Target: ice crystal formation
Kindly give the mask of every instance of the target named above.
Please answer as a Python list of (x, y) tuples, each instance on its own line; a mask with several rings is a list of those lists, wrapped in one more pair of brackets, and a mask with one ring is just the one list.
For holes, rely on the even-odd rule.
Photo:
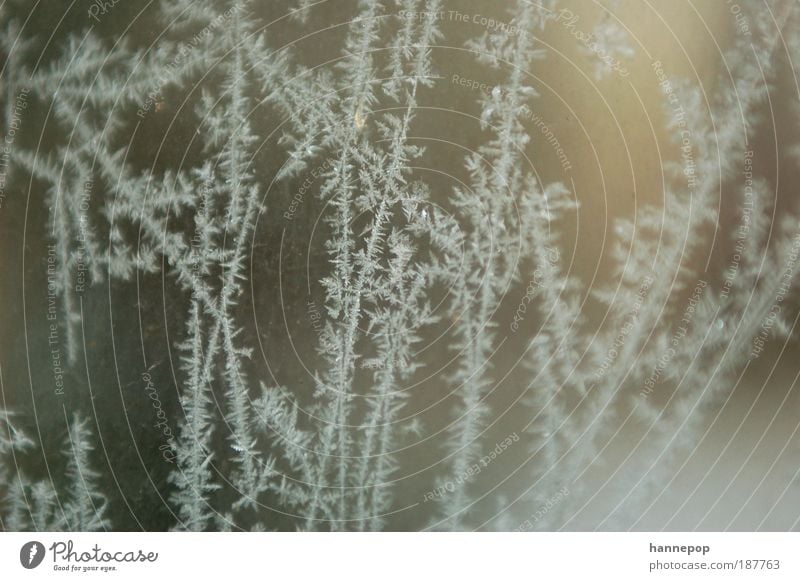
[[(800, 232), (789, 176), (797, 168), (797, 131), (776, 126), (775, 115), (796, 119), (800, 16), (791, 1), (753, 0), (728, 13), (714, 78), (680, 77), (625, 24), (626, 1), (593, 8), (524, 0), (469, 6), (438, 0), (355, 0), (345, 3), (174, 0), (145, 8), (121, 4), (49, 34), (50, 18), (12, 3), (0, 7), (4, 144), (0, 212), (16, 242), (11, 243), (27, 332), (4, 341), (0, 370), (0, 523), (7, 530), (535, 530), (588, 527), (580, 517), (600, 497), (609, 498), (590, 526), (614, 530), (642, 527), (688, 463), (749, 367), (776, 350), (795, 349)], [(571, 148), (559, 119), (573, 116), (570, 89), (552, 85), (553, 69), (578, 77), (620, 128), (601, 92), (606, 85), (632, 87), (637, 73), (657, 88), (648, 116), (653, 134), (665, 135), (658, 159), (660, 191), (607, 218), (601, 273), (580, 266), (580, 233), (602, 217), (585, 215), (586, 196), (613, 196), (602, 179), (576, 187), (575, 168), (592, 165), (596, 147)], [(682, 510), (703, 482), (683, 496)]]

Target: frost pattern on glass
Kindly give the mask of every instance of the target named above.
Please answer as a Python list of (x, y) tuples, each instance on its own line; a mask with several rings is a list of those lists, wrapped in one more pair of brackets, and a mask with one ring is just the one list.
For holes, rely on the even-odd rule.
[[(676, 463), (704, 439), (708, 418), (726, 400), (742, 370), (776, 339), (793, 340), (800, 231), (796, 214), (778, 211), (775, 184), (760, 174), (741, 186), (741, 166), (759, 169), (753, 144), (769, 122), (764, 107), (799, 53), (797, 11), (787, 2), (751, 3), (748, 34), (735, 36), (724, 54), (726, 69), (712, 94), (651, 64), (663, 94), (663, 119), (681, 156), (663, 165), (665, 187), (658, 204), (646, 203), (612, 224), (609, 247), (610, 281), (589, 281), (574, 273), (572, 227), (582, 218), (580, 196), (570, 179), (546, 180), (531, 157), (532, 147), (547, 140), (535, 112), (545, 88), (537, 71), (556, 56), (550, 40), (588, 34), (578, 45), (597, 82), (623, 82), (639, 48), (611, 13), (593, 25), (574, 18), (555, 2), (511, 1), (494, 26), (458, 45), (458, 59), (469, 59), (475, 77), (491, 79), (483, 90), (457, 93), (470, 101), (482, 141), (473, 149), (458, 146), (451, 182), (439, 175), (436, 140), (424, 128), (452, 80), (446, 51), (458, 8), (439, 0), (357, 0), (336, 21), (340, 42), (317, 66), (273, 22), (317, 31), (329, 11), (308, 0), (263, 7), (258, 2), (172, 0), (150, 15), (161, 33), (156, 40), (114, 39), (89, 25), (45, 52), (12, 9), (2, 11), (4, 134), (14, 127), (22, 98), (29, 125), (41, 113), (48, 140), (19, 139), (9, 153), (6, 182), (31, 193), (31, 205), (48, 214), (40, 233), (50, 249), (44, 261), (65, 379), (87, 387), (63, 406), (64, 430), (40, 426), (30, 402), (0, 413), (0, 519), (7, 530), (109, 530), (122, 525), (111, 516), (132, 509), (119, 481), (107, 473), (114, 454), (89, 390), (117, 389), (80, 379), (91, 371), (90, 295), (135, 289), (137, 307), (146, 307), (148, 284), (163, 284), (166, 345), (143, 348), (152, 402), (113, 426), (123, 438), (156, 424), (167, 466), (144, 478), (167, 510), (159, 525), (176, 530), (377, 530), (409, 528), (402, 516), (419, 510), (413, 526), (438, 530), (569, 528), (574, 516), (608, 485), (620, 493), (597, 528), (635, 528), (676, 477)], [(305, 381), (262, 366), (265, 352), (279, 361), (290, 348), (255, 326), (259, 308), (284, 309), (287, 300), (312, 313)], [(587, 478), (620, 428), (631, 423), (646, 434), (622, 464), (630, 476), (600, 484)], [(306, 236), (314, 265), (291, 296), (284, 296), (283, 248), (297, 248), (297, 237)], [(520, 427), (503, 429), (506, 401), (497, 397), (504, 383), (519, 383), (512, 407), (524, 410)], [(709, 243), (723, 248), (722, 267), (697, 261)], [(498, 352), (520, 343), (514, 372), (498, 361)], [(722, 227), (720, 192), (736, 210), (731, 230)], [(411, 466), (422, 466), (427, 488), (406, 488)], [(484, 480), (492, 467), (525, 484), (504, 489), (505, 479)], [(135, 372), (130, 384), (119, 379), (123, 402), (142, 381)], [(437, 420), (425, 413), (430, 401), (448, 409)], [(35, 462), (61, 441), (60, 458)], [(604, 313), (600, 324), (587, 313), (591, 305)], [(122, 362), (141, 356), (114, 351)], [(175, 400), (169, 415), (160, 398)]]

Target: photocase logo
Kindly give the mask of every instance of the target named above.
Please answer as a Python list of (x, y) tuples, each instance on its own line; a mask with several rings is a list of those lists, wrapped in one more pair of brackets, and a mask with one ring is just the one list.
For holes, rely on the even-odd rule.
[(45, 548), (43, 544), (37, 541), (32, 541), (24, 544), (20, 551), (20, 561), (23, 567), (27, 569), (33, 569), (40, 565), (45, 556)]

